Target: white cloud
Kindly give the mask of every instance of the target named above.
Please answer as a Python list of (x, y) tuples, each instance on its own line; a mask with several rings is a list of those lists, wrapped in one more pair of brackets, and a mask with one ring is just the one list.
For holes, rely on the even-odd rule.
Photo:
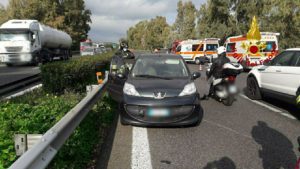
[[(177, 4), (178, 0), (85, 0), (86, 8), (92, 10), (92, 20), (91, 29), (89, 35), (93, 40), (98, 41), (112, 41), (117, 42), (121, 37), (125, 37), (127, 29), (131, 26), (142, 20), (147, 19), (153, 18), (158, 15), (161, 16), (166, 16), (169, 24), (172, 24), (175, 20), (177, 12), (176, 13)], [(195, 5), (198, 10), (199, 6), (207, 0), (191, 0)], [(8, 0), (0, 0), (0, 3), (5, 6), (8, 4)]]

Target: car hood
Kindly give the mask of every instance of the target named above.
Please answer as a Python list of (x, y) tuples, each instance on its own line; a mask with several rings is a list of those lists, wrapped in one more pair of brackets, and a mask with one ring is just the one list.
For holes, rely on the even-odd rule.
[(176, 97), (181, 93), (184, 88), (186, 84), (190, 83), (192, 81), (188, 78), (184, 79), (173, 79), (169, 80), (159, 79), (150, 79), (143, 78), (139, 79), (128, 79), (127, 82), (135, 86), (136, 89), (141, 96), (146, 97), (154, 97), (154, 93), (156, 93), (160, 92), (164, 95), (165, 93), (165, 97)]

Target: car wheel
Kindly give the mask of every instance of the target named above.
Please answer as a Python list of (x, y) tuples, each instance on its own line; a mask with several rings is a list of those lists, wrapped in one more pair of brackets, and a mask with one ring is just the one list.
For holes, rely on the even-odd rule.
[(199, 65), (200, 63), (201, 65), (201, 61), (200, 58), (196, 58), (195, 60), (195, 64)]
[(246, 93), (249, 98), (253, 100), (258, 100), (262, 99), (262, 95), (261, 94), (260, 89), (256, 80), (254, 77), (248, 77), (247, 80), (247, 93)]

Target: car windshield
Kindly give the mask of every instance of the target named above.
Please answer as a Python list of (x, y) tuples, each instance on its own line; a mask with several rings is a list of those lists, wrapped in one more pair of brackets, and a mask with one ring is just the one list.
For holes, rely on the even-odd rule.
[(153, 57), (149, 56), (148, 58), (143, 57), (138, 59), (137, 60), (132, 70), (131, 75), (133, 77), (156, 78), (179, 78), (188, 77), (188, 71), (183, 61), (183, 60), (175, 58)]
[(0, 41), (29, 41), (30, 39), (29, 32), (25, 31), (1, 31), (0, 34)]

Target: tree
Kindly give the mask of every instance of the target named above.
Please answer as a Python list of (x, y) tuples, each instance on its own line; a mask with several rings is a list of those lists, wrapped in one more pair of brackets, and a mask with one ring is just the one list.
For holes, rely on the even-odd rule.
[(197, 11), (193, 3), (190, 1), (184, 3), (180, 0), (177, 5), (177, 15), (176, 20), (173, 26), (173, 29), (176, 35), (176, 39), (191, 39), (195, 38), (195, 27), (196, 13)]
[(198, 13), (198, 19), (197, 30), (199, 34), (198, 37), (201, 38), (213, 38), (211, 37), (219, 38), (221, 39), (221, 43), (223, 43), (228, 36), (236, 35), (237, 31), (237, 29), (232, 15), (230, 12), (230, 0), (207, 0), (209, 1), (205, 4), (201, 5), (200, 9)]
[(127, 32), (127, 37), (129, 44), (130, 48), (143, 49), (147, 49), (160, 48), (167, 47), (169, 42), (168, 40), (170, 32), (170, 27), (167, 23), (166, 18), (161, 16), (157, 16), (157, 17), (152, 19), (149, 21), (145, 20), (140, 22), (134, 26), (130, 28)]
[(3, 24), (7, 19), (7, 13), (6, 15), (7, 12), (3, 5), (0, 5), (0, 24)]

